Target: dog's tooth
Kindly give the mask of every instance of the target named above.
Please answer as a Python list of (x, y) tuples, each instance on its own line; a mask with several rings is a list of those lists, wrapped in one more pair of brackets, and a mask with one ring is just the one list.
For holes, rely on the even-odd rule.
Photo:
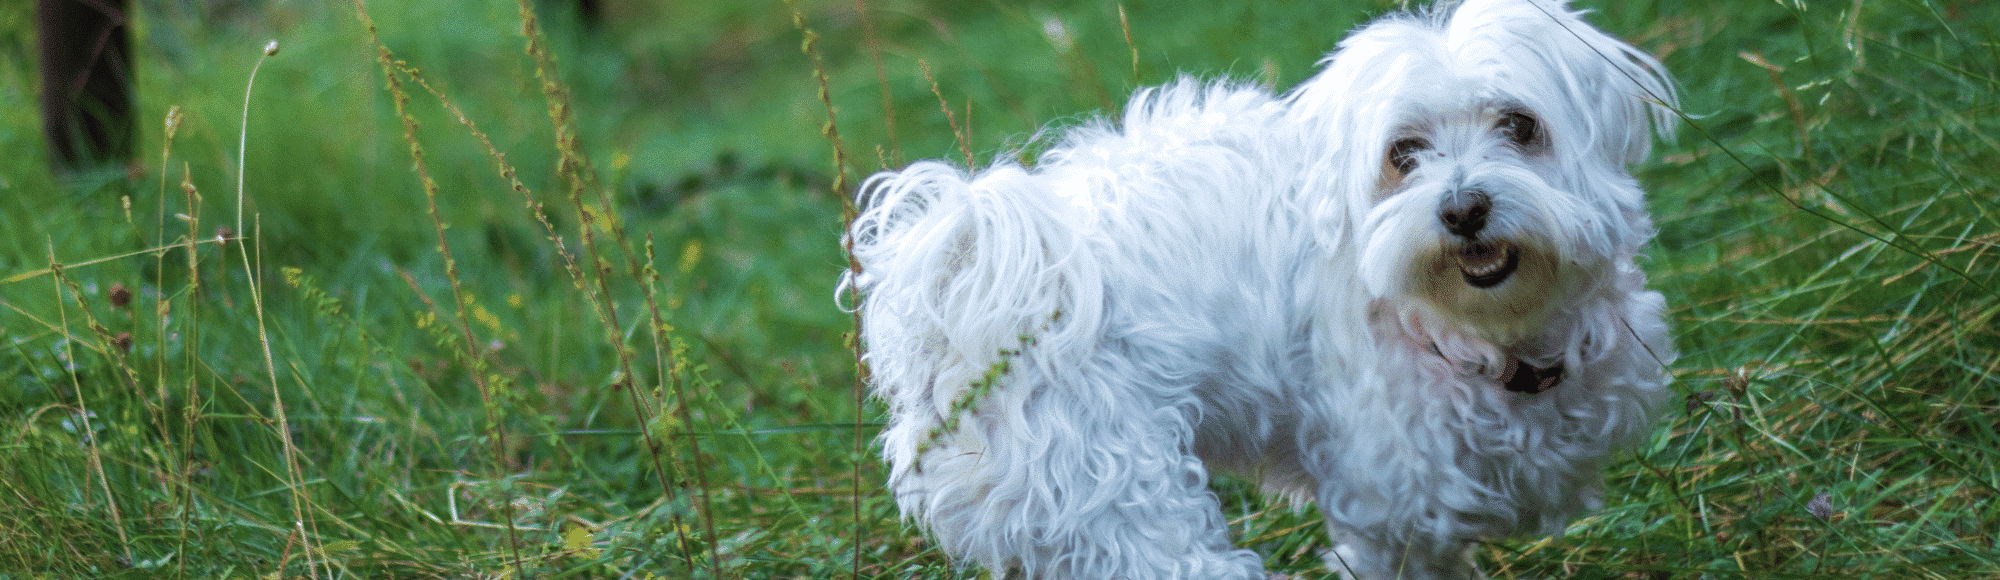
[(1454, 254), (1461, 274), (1474, 286), (1484, 288), (1496, 285), (1510, 275), (1519, 254), (1519, 248), (1508, 242), (1469, 244), (1459, 248)]

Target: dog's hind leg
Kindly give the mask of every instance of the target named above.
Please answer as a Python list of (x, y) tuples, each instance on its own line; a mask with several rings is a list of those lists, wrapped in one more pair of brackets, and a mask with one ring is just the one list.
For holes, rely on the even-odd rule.
[[(1030, 353), (1015, 361), (1009, 375), (960, 419), (955, 430), (942, 434), (892, 486), (904, 508), (925, 522), (948, 552), (983, 563), (999, 577), (1033, 579), (1206, 579), (1265, 580), (1261, 559), (1252, 551), (1232, 548), (1219, 502), (1207, 486), (1207, 470), (1191, 450), (1196, 408), (1190, 389), (1174, 387), (1166, 380), (1109, 347), (1082, 361), (1082, 368), (1052, 369)], [(914, 434), (919, 425), (898, 421), (884, 439)]]
[(1484, 580), (1485, 576), (1473, 565), (1471, 545), (1458, 545), (1442, 549), (1428, 549), (1407, 544), (1369, 540), (1336, 523), (1329, 522), (1329, 528), (1337, 545), (1322, 556), (1326, 565), (1343, 580)]

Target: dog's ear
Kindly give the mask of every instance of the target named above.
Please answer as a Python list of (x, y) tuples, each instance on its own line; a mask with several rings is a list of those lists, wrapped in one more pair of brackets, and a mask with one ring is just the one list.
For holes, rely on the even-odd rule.
[(1588, 93), (1580, 96), (1601, 105), (1597, 126), (1607, 141), (1599, 144), (1606, 153), (1622, 151), (1627, 164), (1642, 162), (1649, 150), (1652, 139), (1646, 128), (1651, 128), (1664, 139), (1672, 139), (1679, 108), (1677, 91), (1662, 64), (1653, 56), (1586, 23), (1572, 13), (1569, 18), (1556, 20), (1576, 42), (1568, 44), (1581, 50), (1567, 56), (1581, 68), (1595, 73), (1582, 75)]
[(1587, 12), (1571, 9), (1561, 0), (1467, 0), (1451, 18), (1452, 37), (1474, 43), (1491, 40), (1494, 57), (1513, 61), (1509, 67), (1517, 71), (1542, 69), (1547, 77), (1530, 81), (1541, 86), (1531, 93), (1565, 99), (1564, 112), (1589, 125), (1584, 133), (1596, 140), (1588, 148), (1627, 164), (1641, 162), (1649, 152), (1654, 130), (1663, 138), (1671, 139), (1678, 109), (1678, 94), (1662, 64), (1649, 54), (1589, 24), (1582, 18)]
[(1398, 131), (1414, 114), (1402, 108), (1409, 87), (1423, 85), (1419, 77), (1439, 66), (1435, 47), (1443, 43), (1441, 27), (1427, 14), (1397, 13), (1378, 18), (1353, 32), (1319, 62), (1321, 70), (1282, 96), (1289, 130), (1302, 132), (1296, 141), (1298, 158), (1304, 160), (1301, 181), (1314, 205), (1309, 210), (1318, 239), (1331, 252), (1349, 251), (1350, 235), (1365, 219), (1369, 209), (1399, 176), (1391, 159)]

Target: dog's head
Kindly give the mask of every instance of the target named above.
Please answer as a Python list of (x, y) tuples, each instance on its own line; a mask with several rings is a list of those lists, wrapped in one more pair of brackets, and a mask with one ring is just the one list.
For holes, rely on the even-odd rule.
[(1406, 313), (1449, 323), (1487, 343), (1508, 344), (1533, 333), (1549, 309), (1604, 283), (1652, 235), (1642, 192), (1625, 168), (1646, 156), (1656, 124), (1664, 134), (1675, 96), (1657, 60), (1585, 23), (1561, 2), (1544, 0), (1468, 0), (1444, 4), (1429, 13), (1389, 17), (1359, 29), (1322, 62), (1326, 68), (1287, 97), (1307, 143), (1319, 143), (1311, 195), (1322, 195), (1330, 245), (1357, 258), (1359, 273), (1372, 299), (1403, 305)]

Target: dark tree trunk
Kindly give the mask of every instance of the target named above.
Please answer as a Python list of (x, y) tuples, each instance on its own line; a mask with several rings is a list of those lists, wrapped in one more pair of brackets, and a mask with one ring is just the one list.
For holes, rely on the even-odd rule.
[(132, 156), (136, 136), (133, 130), (133, 98), (128, 22), (130, 0), (39, 0), (36, 12), (43, 121), (53, 167), (61, 175), (127, 163)]

